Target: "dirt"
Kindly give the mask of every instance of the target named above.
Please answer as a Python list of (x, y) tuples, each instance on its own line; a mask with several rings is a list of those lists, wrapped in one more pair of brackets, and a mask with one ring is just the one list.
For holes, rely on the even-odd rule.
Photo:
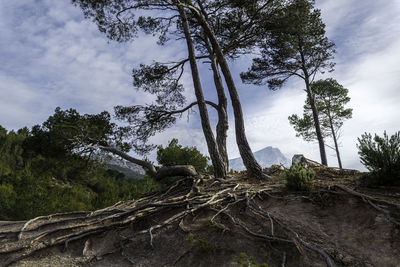
[[(168, 190), (139, 199), (117, 204), (101, 211), (52, 215), (25, 222), (0, 222), (0, 266), (208, 266), (237, 266), (241, 253), (247, 259), (253, 257), (256, 264), (266, 263), (270, 266), (329, 266), (329, 261), (335, 266), (400, 266), (400, 205), (400, 188), (362, 188), (360, 180), (362, 174), (356, 171), (325, 168), (316, 168), (317, 176), (312, 192), (293, 192), (287, 190), (280, 171), (269, 169), (265, 172), (273, 172), (272, 183), (247, 177), (245, 173), (233, 174), (229, 179), (218, 181), (204, 177), (188, 178)], [(329, 260), (320, 253), (316, 250), (324, 252)]]

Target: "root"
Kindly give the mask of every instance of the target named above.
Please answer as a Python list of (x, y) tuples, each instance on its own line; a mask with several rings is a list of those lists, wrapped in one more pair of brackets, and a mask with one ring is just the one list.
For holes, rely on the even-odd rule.
[(373, 207), (375, 209), (385, 214), (388, 221), (398, 226), (400, 226), (400, 222), (395, 219), (391, 216), (390, 211), (384, 205), (380, 205), (373, 202), (381, 203), (389, 206), (393, 206), (400, 209), (400, 205), (382, 200), (357, 192), (346, 187), (341, 185), (335, 185), (334, 187), (338, 188), (344, 191), (349, 194), (360, 198), (366, 203)]
[(281, 267), (285, 267), (286, 265), (286, 252), (283, 252), (282, 258), (282, 262)]
[[(25, 222), (3, 222), (4, 230), (0, 234), (7, 237), (0, 240), (0, 258), (1, 266), (19, 262), (25, 258), (29, 258), (36, 252), (56, 246), (63, 247), (65, 252), (76, 248), (70, 244), (77, 242), (87, 250), (85, 244), (90, 237), (101, 235), (109, 231), (115, 231), (120, 237), (120, 244), (105, 252), (104, 255), (121, 251), (120, 257), (133, 265), (137, 264), (134, 260), (124, 253), (124, 246), (139, 236), (149, 237), (147, 249), (156, 249), (158, 237), (164, 231), (173, 225), (188, 233), (183, 224), (186, 218), (193, 215), (201, 210), (212, 211), (207, 218), (211, 224), (225, 231), (237, 232), (254, 240), (261, 240), (266, 241), (272, 246), (278, 243), (287, 246), (295, 248), (301, 253), (306, 252), (315, 253), (317, 259), (323, 260), (328, 267), (333, 266), (332, 259), (324, 249), (306, 241), (300, 232), (296, 232), (287, 222), (257, 205), (256, 197), (268, 196), (267, 201), (271, 198), (286, 202), (291, 201), (314, 200), (309, 197), (300, 195), (278, 196), (271, 193), (272, 189), (268, 183), (252, 184), (235, 180), (214, 179), (210, 180), (198, 176), (182, 179), (164, 191), (147, 195), (137, 200), (117, 203), (110, 207), (92, 212), (83, 212), (63, 213), (38, 217)], [(389, 221), (399, 227), (399, 222), (390, 212), (389, 208), (398, 208), (399, 205), (371, 197), (352, 190), (340, 185), (332, 187), (340, 190), (334, 191), (330, 190), (320, 191), (325, 193), (350, 194), (359, 198), (379, 212), (384, 213)], [(284, 267), (290, 262), (286, 252), (279, 252), (277, 263)], [(248, 220), (256, 217), (258, 221), (262, 218), (263, 222), (255, 230)], [(192, 250), (188, 250), (175, 259), (175, 265)], [(247, 217), (243, 218), (242, 205), (245, 211)], [(97, 255), (90, 258), (93, 260), (101, 255)]]
[[(211, 210), (215, 212), (211, 219), (211, 223), (224, 230), (231, 230), (227, 226), (215, 220), (220, 216), (226, 216), (232, 224), (238, 226), (250, 237), (267, 241), (296, 245), (295, 241), (274, 234), (274, 223), (277, 223), (276, 218), (268, 213), (265, 214), (269, 219), (271, 234), (260, 233), (253, 230), (247, 225), (229, 213), (230, 209), (241, 203), (245, 202), (247, 207), (251, 208), (251, 201), (263, 191), (266, 187), (254, 188), (249, 185), (244, 185), (222, 179), (209, 181), (207, 185), (201, 178), (194, 177), (180, 180), (164, 192), (147, 196), (136, 201), (132, 200), (124, 203), (118, 203), (108, 208), (92, 212), (65, 213), (38, 217), (28, 221), (17, 231), (6, 231), (7, 235), (14, 232), (17, 236), (16, 241), (9, 245), (0, 241), (0, 259), (7, 265), (18, 262), (40, 250), (59, 245), (63, 245), (64, 251), (69, 250), (69, 244), (73, 242), (81, 242), (85, 244), (90, 236), (98, 235), (110, 230), (126, 229), (129, 225), (134, 224), (140, 219), (153, 218), (167, 211), (177, 210), (171, 215), (162, 221), (143, 230), (135, 231), (128, 235), (120, 235), (121, 256), (133, 265), (133, 260), (123, 253), (123, 243), (132, 241), (139, 235), (148, 234), (150, 248), (155, 249), (155, 239), (157, 232), (169, 225), (176, 224), (182, 227), (182, 223), (185, 217), (203, 209)], [(177, 258), (174, 264), (181, 260), (189, 251)], [(191, 185), (186, 184), (187, 179), (193, 181)], [(281, 261), (286, 263), (286, 253)]]
[(323, 250), (319, 248), (312, 244), (310, 244), (301, 239), (298, 233), (296, 232), (288, 226), (279, 221), (277, 218), (271, 215), (267, 212), (262, 211), (261, 207), (256, 207), (250, 204), (249, 206), (250, 210), (254, 212), (267, 218), (267, 217), (273, 220), (274, 221), (285, 230), (291, 233), (297, 242), (298, 242), (305, 247), (316, 252), (322, 256), (325, 260), (326, 263), (328, 267), (332, 267), (332, 261), (328, 254)]

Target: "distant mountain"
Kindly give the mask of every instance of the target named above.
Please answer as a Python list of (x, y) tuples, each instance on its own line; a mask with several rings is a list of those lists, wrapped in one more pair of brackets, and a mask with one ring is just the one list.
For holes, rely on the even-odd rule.
[(113, 157), (109, 157), (109, 156), (105, 158), (100, 159), (106, 164), (106, 168), (109, 169), (116, 170), (124, 174), (126, 178), (131, 179), (141, 179), (143, 178), (145, 174), (145, 170), (140, 166), (136, 164), (120, 159)]
[[(278, 164), (282, 164), (288, 168), (291, 164), (291, 160), (290, 160), (284, 156), (278, 148), (274, 148), (274, 147), (269, 146), (265, 148), (258, 151), (254, 152), (254, 155), (256, 159), (263, 168), (270, 167), (271, 165)], [(229, 163), (230, 164), (229, 169), (232, 169), (238, 171), (245, 170), (245, 167), (243, 163), (242, 158), (238, 157), (240, 158), (235, 158), (230, 160)]]

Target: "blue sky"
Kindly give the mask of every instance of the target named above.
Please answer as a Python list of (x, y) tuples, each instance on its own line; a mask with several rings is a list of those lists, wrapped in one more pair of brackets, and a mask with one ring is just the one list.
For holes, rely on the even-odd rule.
[[(123, 44), (110, 42), (100, 33), (92, 22), (85, 20), (79, 9), (71, 5), (69, 0), (21, 0), (17, 1), (0, 1), (0, 125), (10, 130), (42, 123), (57, 107), (77, 109), (80, 113), (97, 113), (105, 110), (112, 111), (113, 106), (150, 103), (153, 97), (137, 91), (131, 86), (131, 69), (141, 63), (149, 63), (153, 60), (164, 61), (180, 59), (186, 56), (184, 43), (173, 43), (164, 47), (157, 46), (153, 37), (143, 36), (133, 42)], [(320, 78), (333, 77), (347, 88), (352, 99), (348, 106), (354, 109), (353, 119), (345, 122), (341, 139), (344, 166), (348, 168), (362, 168), (357, 155), (356, 140), (363, 132), (382, 133), (385, 129), (390, 134), (400, 130), (400, 27), (400, 0), (379, 1), (335, 0), (317, 0), (317, 7), (321, 8), (328, 36), (337, 46), (336, 71)], [(238, 74), (249, 67), (251, 59), (245, 56), (231, 64), (237, 83), (244, 110), (248, 139), (254, 151), (270, 146), (278, 147), (288, 157), (300, 153), (319, 161), (318, 146), (313, 143), (307, 143), (296, 137), (286, 117), (294, 113), (301, 114), (305, 95), (301, 81), (294, 79), (279, 91), (271, 92), (267, 88), (243, 85)], [(173, 137), (177, 137), (184, 145), (195, 145), (206, 154), (206, 149), (196, 112), (189, 117), (185, 115), (173, 128), (154, 137), (152, 141), (157, 144), (165, 144)], [(238, 156), (231, 119), (228, 144), (230, 158)], [(208, 100), (215, 98), (208, 73), (203, 72), (203, 83)], [(186, 75), (183, 80), (188, 89), (188, 101), (193, 100), (190, 76)], [(329, 164), (336, 165), (333, 151), (329, 151)], [(202, 70), (207, 70), (203, 63)]]

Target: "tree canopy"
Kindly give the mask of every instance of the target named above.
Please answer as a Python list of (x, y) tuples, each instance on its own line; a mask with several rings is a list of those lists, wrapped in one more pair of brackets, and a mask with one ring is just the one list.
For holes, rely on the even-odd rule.
[[(321, 133), (324, 138), (329, 137), (333, 140), (339, 167), (342, 168), (342, 164), (340, 156), (338, 140), (341, 133), (340, 131), (344, 121), (352, 117), (352, 108), (345, 108), (345, 105), (350, 101), (350, 97), (348, 95), (348, 89), (345, 88), (332, 78), (329, 78), (324, 80), (319, 80), (311, 84), (312, 91), (314, 92), (315, 102), (319, 113), (319, 117), (321, 124)], [(304, 107), (303, 117), (299, 117), (298, 115), (294, 114), (289, 117), (289, 123), (293, 126), (297, 133), (296, 136), (301, 136), (306, 141), (313, 141), (317, 140), (315, 126), (312, 115), (312, 111), (309, 99), (307, 97)]]
[(325, 26), (321, 18), (321, 13), (319, 9), (314, 8), (314, 0), (292, 0), (275, 16), (273, 20), (276, 26), (276, 30), (266, 32), (266, 37), (263, 41), (260, 46), (261, 57), (255, 58), (251, 67), (248, 71), (241, 74), (242, 80), (246, 83), (252, 83), (258, 85), (268, 84), (269, 88), (273, 90), (280, 88), (292, 77), (297, 77), (302, 79), (305, 83), (307, 95), (312, 111), (312, 117), (315, 126), (320, 152), (322, 164), (327, 165), (327, 161), (323, 136), (320, 125), (317, 106), (315, 105), (314, 94), (310, 85), (318, 72), (333, 71), (334, 64), (332, 60), (335, 52), (334, 45), (325, 35)]
[(208, 163), (209, 158), (203, 155), (198, 151), (196, 147), (184, 147), (178, 143), (178, 139), (172, 139), (166, 147), (158, 146), (157, 153), (157, 162), (163, 166), (186, 165), (193, 165), (198, 173), (205, 173)]
[(335, 65), (332, 61), (335, 52), (334, 47), (334, 43), (325, 36), (325, 25), (322, 21), (321, 16), (321, 10), (314, 8), (314, 1), (310, 0), (293, 0), (271, 19), (273, 21), (275, 30), (265, 32), (265, 37), (260, 45), (261, 53), (261, 57), (254, 58), (252, 66), (248, 71), (241, 74), (242, 80), (246, 83), (252, 83), (258, 85), (268, 84), (270, 89), (275, 90), (280, 88), (292, 77), (297, 77), (312, 82), (313, 77), (319, 72), (332, 71)]
[[(157, 189), (158, 185), (149, 177), (141, 180), (126, 179), (123, 174), (116, 171), (107, 169), (105, 165), (95, 157), (91, 157), (87, 154), (77, 153), (76, 146), (69, 138), (78, 125), (71, 122), (73, 118), (77, 119), (77, 114), (74, 110), (65, 111), (57, 110), (57, 112), (41, 125), (34, 126), (31, 130), (24, 128), (17, 131), (8, 131), (0, 126), (0, 220), (21, 220), (54, 213), (82, 210), (90, 210), (103, 208), (113, 204), (118, 201), (132, 198), (151, 191)], [(70, 121), (63, 120), (61, 114), (71, 114)], [(60, 121), (69, 126), (64, 128), (59, 127)], [(70, 130), (65, 137), (62, 133), (63, 129)], [(91, 137), (95, 136), (93, 131)]]
[[(146, 152), (153, 147), (147, 145), (148, 137), (172, 125), (175, 121), (174, 115), (179, 114), (179, 110), (188, 110), (183, 106), (184, 100), (182, 92), (183, 87), (178, 83), (183, 74), (185, 62), (190, 62), (193, 85), (201, 120), (203, 130), (210, 156), (214, 166), (216, 176), (225, 176), (228, 166), (226, 147), (227, 117), (226, 108), (227, 104), (219, 69), (220, 67), (228, 89), (234, 112), (237, 144), (245, 165), (249, 171), (257, 176), (264, 176), (261, 168), (253, 156), (245, 134), (243, 114), (235, 83), (229, 69), (226, 58), (233, 58), (246, 51), (252, 50), (252, 46), (262, 38), (260, 34), (266, 29), (261, 27), (256, 23), (263, 16), (275, 11), (275, 5), (280, 1), (253, 1), (246, 3), (228, 0), (212, 1), (167, 1), (157, 0), (135, 1), (110, 1), (72, 0), (74, 4), (79, 5), (86, 17), (92, 19), (97, 25), (100, 31), (105, 33), (108, 38), (121, 42), (136, 39), (139, 29), (148, 34), (158, 35), (159, 39), (158, 43), (162, 45), (173, 39), (186, 39), (188, 51), (188, 58), (174, 62), (164, 63), (155, 62), (150, 65), (143, 65), (133, 71), (134, 85), (157, 96), (155, 103), (147, 106), (117, 107), (117, 115), (139, 126), (136, 148)], [(215, 84), (219, 99), (217, 106), (219, 120), (216, 139), (211, 129), (196, 60), (208, 57), (211, 61)], [(160, 120), (160, 114), (165, 115), (166, 120)], [(143, 116), (135, 115), (141, 112)], [(146, 123), (149, 117), (151, 123)]]

